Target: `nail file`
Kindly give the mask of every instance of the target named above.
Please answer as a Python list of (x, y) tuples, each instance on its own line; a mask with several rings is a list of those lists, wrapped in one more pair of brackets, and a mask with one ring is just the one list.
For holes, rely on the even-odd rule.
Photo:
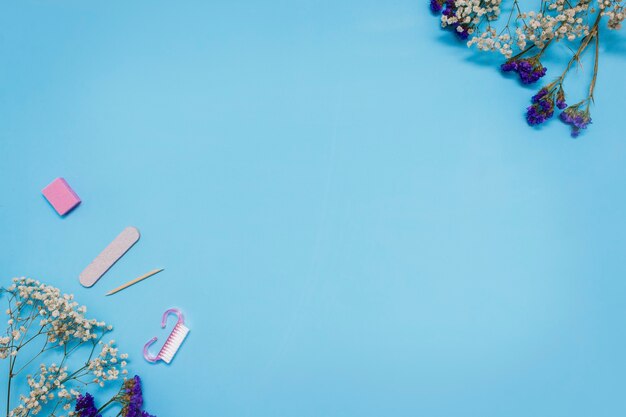
[(118, 261), (140, 238), (140, 233), (135, 227), (129, 226), (122, 231), (82, 272), (79, 277), (80, 283), (86, 287), (91, 287), (112, 267), (114, 263)]

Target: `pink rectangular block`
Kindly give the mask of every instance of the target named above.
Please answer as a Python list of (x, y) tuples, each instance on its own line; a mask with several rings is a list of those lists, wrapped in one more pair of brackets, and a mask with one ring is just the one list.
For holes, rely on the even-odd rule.
[(60, 215), (64, 215), (70, 211), (80, 203), (81, 201), (78, 196), (63, 178), (57, 178), (42, 190), (44, 196), (57, 212)]

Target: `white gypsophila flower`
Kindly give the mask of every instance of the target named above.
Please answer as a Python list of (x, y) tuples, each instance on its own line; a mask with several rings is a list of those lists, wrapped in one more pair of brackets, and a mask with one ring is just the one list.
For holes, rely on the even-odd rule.
[[(590, 30), (587, 18), (591, 8), (589, 0), (583, 0), (577, 3), (573, 3), (568, 0), (549, 0), (544, 3), (545, 7), (539, 11), (522, 12), (516, 0), (505, 26), (498, 29), (487, 22), (495, 20), (501, 15), (501, 1), (490, 2), (477, 0), (456, 0), (454, 4), (454, 13), (444, 13), (441, 18), (442, 27), (454, 26), (457, 32), (470, 34), (467, 46), (475, 46), (479, 51), (498, 52), (508, 59), (512, 56), (515, 50), (524, 51), (529, 44), (541, 49), (545, 48), (550, 42), (563, 40), (572, 41), (588, 35)], [(600, 4), (604, 4), (604, 15), (609, 16), (609, 27), (618, 28), (626, 16), (621, 5), (621, 0), (601, 0)], [(487, 24), (487, 28), (483, 28), (483, 24)]]
[(455, 12), (451, 15), (442, 15), (441, 22), (443, 27), (460, 23), (461, 24), (466, 27), (474, 26), (479, 24), (483, 18), (487, 20), (495, 20), (500, 14), (500, 10), (501, 0), (454, 0)]
[(622, 3), (622, 0), (607, 0), (603, 1), (599, 1), (598, 5), (602, 15), (608, 17), (607, 25), (610, 29), (617, 30), (622, 28), (621, 24), (626, 18), (626, 12)]
[[(72, 295), (62, 294), (58, 289), (27, 278), (15, 278), (11, 286), (0, 291), (8, 295), (9, 307), (6, 311), (10, 318), (6, 335), (0, 338), (0, 359), (10, 360), (12, 369), (16, 369), (14, 377), (22, 371), (32, 360), (18, 358), (18, 354), (28, 344), (40, 343), (43, 347), (38, 355), (52, 350), (63, 354), (61, 363), (41, 364), (36, 371), (26, 377), (27, 392), (19, 394), (19, 404), (12, 409), (9, 415), (13, 417), (23, 417), (39, 415), (48, 407), (54, 411), (52, 415), (59, 417), (58, 410), (70, 410), (72, 404), (86, 385), (95, 383), (101, 386), (126, 374), (126, 360), (120, 363), (119, 359), (126, 359), (128, 355), (119, 353), (114, 341), (104, 342), (100, 340), (113, 328), (103, 322), (85, 317), (86, 308), (77, 304)], [(72, 355), (77, 355), (82, 353), (89, 354), (79, 368), (69, 370), (67, 359)], [(82, 345), (92, 346), (92, 349), (77, 349)], [(71, 410), (67, 415), (75, 415)]]
[[(626, 17), (624, 0), (543, 0), (533, 10), (522, 10), (522, 6), (529, 7), (529, 3), (512, 0), (503, 13), (500, 1), (480, 0), (430, 0), (430, 8), (433, 13), (441, 13), (441, 26), (451, 31), (469, 47), (474, 47), (480, 51), (498, 52), (507, 59), (499, 66), (502, 72), (516, 74), (523, 85), (534, 84), (545, 76), (548, 70), (541, 61), (552, 44), (564, 43), (562, 51), (569, 50), (569, 57), (563, 62), (562, 69), (551, 82), (541, 87), (531, 99), (532, 105), (526, 108), (526, 120), (530, 126), (542, 125), (558, 113), (558, 119), (570, 127), (572, 137), (576, 137), (591, 124), (590, 108), (595, 102), (595, 93), (601, 49), (601, 24), (606, 21), (608, 28), (614, 30), (620, 29)], [(578, 100), (565, 100), (564, 82), (577, 63), (582, 64), (581, 58), (588, 49), (594, 49), (593, 64), (586, 67), (590, 77), (587, 93)], [(504, 13), (505, 19), (498, 19)]]
[(507, 58), (511, 57), (513, 51), (512, 46), (512, 37), (507, 33), (498, 35), (494, 28), (490, 28), (481, 34), (474, 36), (467, 42), (467, 46), (470, 47), (474, 45), (481, 51), (497, 51)]
[(547, 10), (543, 12), (530, 11), (526, 13), (521, 13), (519, 18), (525, 21), (523, 31), (527, 39), (540, 49), (544, 47), (553, 40), (561, 40), (565, 39), (572, 41), (576, 39), (589, 34), (589, 26), (585, 19), (589, 11), (590, 5), (589, 1), (582, 1), (574, 6), (570, 6), (569, 0), (555, 0), (552, 2), (548, 2)]

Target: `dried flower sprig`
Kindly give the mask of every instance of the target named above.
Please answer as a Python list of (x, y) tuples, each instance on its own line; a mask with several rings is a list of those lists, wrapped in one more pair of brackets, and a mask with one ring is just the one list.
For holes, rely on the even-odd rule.
[(95, 404), (95, 400), (91, 394), (80, 395), (77, 400), (74, 412), (76, 417), (102, 417), (102, 413), (105, 409), (114, 404), (118, 404), (122, 406), (117, 416), (128, 417), (155, 417), (142, 410), (143, 406), (143, 397), (141, 380), (138, 375), (125, 381), (122, 386), (119, 392), (98, 409)]
[[(540, 0), (539, 10), (522, 11), (518, 0), (513, 0), (505, 21), (496, 26), (502, 13), (502, 0), (430, 0), (431, 11), (441, 14), (441, 24), (443, 28), (450, 29), (470, 47), (475, 47), (482, 51), (498, 51), (506, 60), (501, 66), (502, 72), (515, 72), (523, 84), (532, 84), (543, 78), (548, 70), (540, 61), (550, 46), (560, 42), (577, 45), (572, 50), (572, 55), (560, 76), (543, 87), (532, 98), (526, 113), (526, 120), (532, 127), (543, 123), (552, 118), (556, 110), (562, 110), (559, 119), (571, 127), (571, 133), (574, 138), (591, 123), (590, 106), (594, 99), (594, 92), (598, 75), (600, 40), (600, 23), (605, 16), (608, 29), (619, 30), (626, 16), (622, 0)], [(564, 82), (574, 63), (579, 63), (583, 54), (590, 46), (595, 50), (593, 67), (587, 95), (575, 104), (568, 106), (565, 100)]]
[[(15, 278), (9, 288), (0, 288), (0, 295), (9, 302), (6, 312), (9, 317), (6, 336), (0, 337), (0, 359), (8, 360), (8, 371), (6, 405), (6, 417), (24, 417), (36, 415), (43, 411), (50, 417), (71, 416), (76, 414), (72, 409), (72, 403), (81, 396), (80, 391), (90, 385), (102, 386), (127, 374), (126, 367), (127, 354), (119, 354), (113, 340), (107, 341), (102, 340), (113, 329), (101, 321), (86, 318), (86, 308), (75, 302), (72, 295), (62, 294), (58, 289), (27, 278)], [(34, 362), (47, 352), (56, 352), (60, 358), (59, 363), (42, 364), (25, 377), (28, 390), (19, 394), (19, 404), (11, 409), (12, 391), (15, 379), (35, 366)], [(81, 355), (85, 356), (81, 362), (75, 359)]]

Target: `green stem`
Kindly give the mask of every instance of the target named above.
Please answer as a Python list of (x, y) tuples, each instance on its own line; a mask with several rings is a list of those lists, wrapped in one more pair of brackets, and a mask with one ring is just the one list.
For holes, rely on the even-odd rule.
[(522, 56), (534, 48), (535, 48), (535, 44), (531, 45), (516, 55), (508, 59), (507, 61), (513, 61)]
[(101, 410), (102, 411), (110, 405), (115, 402), (116, 402), (117, 396), (118, 395), (116, 395), (108, 401), (98, 409), (96, 414), (100, 414)]
[(6, 415), (6, 417), (9, 417), (11, 409), (10, 405), (11, 395), (12, 384), (13, 376), (13, 372), (15, 364), (15, 356), (14, 356), (10, 358), (9, 374), (8, 372), (7, 394)]
[[(562, 83), (566, 75), (569, 71), (574, 62), (577, 62), (590, 43), (595, 37), (597, 45), (598, 41), (598, 26), (601, 16), (600, 12), (597, 16), (595, 21), (590, 32), (583, 40), (580, 45), (578, 49), (574, 54), (568, 63), (562, 74), (557, 78), (557, 83)], [(592, 82), (592, 89), (595, 85), (595, 76)], [(597, 58), (596, 63), (595, 73), (597, 74)], [(596, 54), (598, 52), (596, 47)]]
[(592, 101), (598, 73), (599, 61), (599, 30), (596, 30), (595, 41), (595, 48), (594, 67), (592, 79), (590, 85), (588, 99)]

